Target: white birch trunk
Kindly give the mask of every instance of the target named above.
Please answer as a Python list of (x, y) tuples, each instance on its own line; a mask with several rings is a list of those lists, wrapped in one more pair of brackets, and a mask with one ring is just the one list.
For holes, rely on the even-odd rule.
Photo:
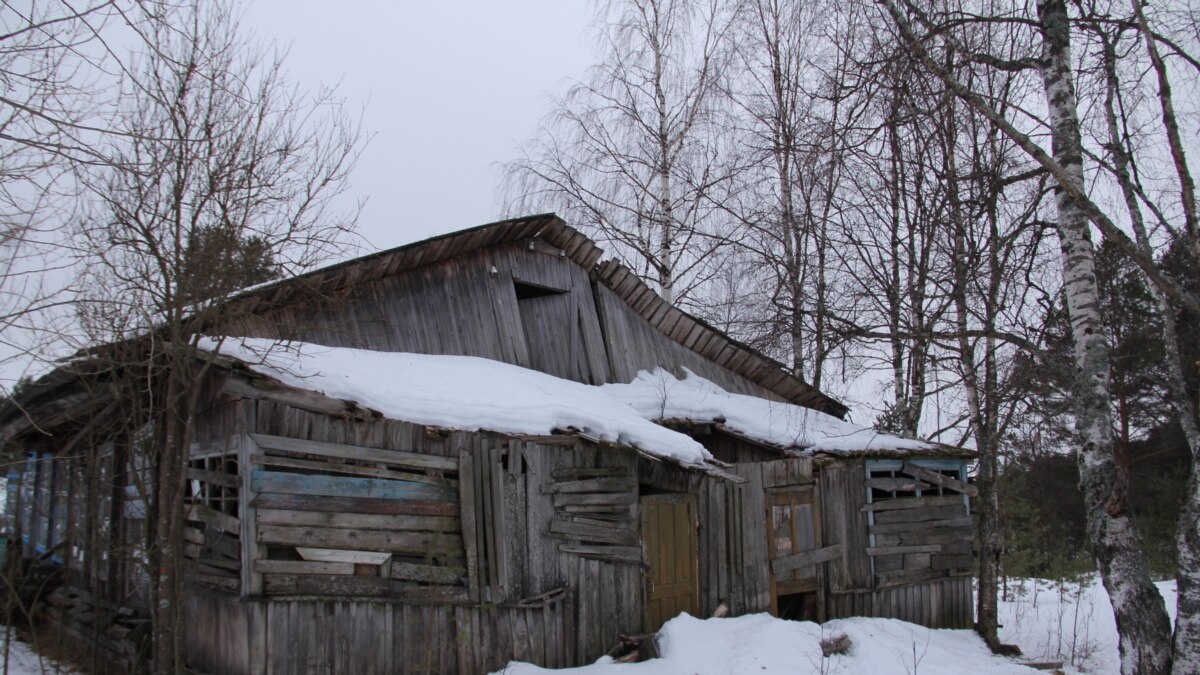
[[(1082, 444), (1078, 454), (1081, 491), (1084, 497), (1089, 537), (1105, 587), (1111, 599), (1118, 632), (1122, 675), (1154, 675), (1170, 673), (1170, 626), (1163, 601), (1150, 580), (1132, 517), (1120, 505), (1110, 509), (1115, 468), (1109, 383), (1110, 367), (1109, 345), (1100, 316), (1089, 217), (1061, 186), (1056, 191), (1065, 290), (1074, 340), (1076, 369), (1075, 376), (1076, 428)], [(1053, 156), (1076, 191), (1083, 191), (1082, 145), (1077, 114), (1077, 103), (1071, 75), (1070, 29), (1065, 0), (1040, 0), (1038, 10), (1043, 36), (1042, 78), (1051, 122)]]

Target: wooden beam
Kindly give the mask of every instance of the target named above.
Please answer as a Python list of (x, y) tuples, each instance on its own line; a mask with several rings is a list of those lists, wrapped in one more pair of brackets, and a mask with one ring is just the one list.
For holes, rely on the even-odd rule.
[(311, 441), (259, 434), (251, 434), (261, 448), (268, 450), (368, 461), (417, 469), (435, 469), (449, 471), (457, 471), (457, 462), (452, 459), (439, 456), (393, 450), (386, 450), (350, 445)]

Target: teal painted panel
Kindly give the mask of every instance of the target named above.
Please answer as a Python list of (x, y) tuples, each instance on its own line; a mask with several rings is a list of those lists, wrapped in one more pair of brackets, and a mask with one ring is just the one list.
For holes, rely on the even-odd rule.
[(393, 499), (415, 501), (458, 501), (458, 494), (456, 488), (405, 481), (368, 478), (303, 474), (257, 470), (252, 473), (253, 491), (323, 496)]

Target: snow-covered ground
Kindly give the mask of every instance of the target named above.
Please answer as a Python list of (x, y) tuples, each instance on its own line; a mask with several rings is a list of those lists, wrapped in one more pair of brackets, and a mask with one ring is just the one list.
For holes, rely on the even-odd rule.
[[(1040, 672), (1019, 664), (1020, 660), (1064, 662), (1068, 674), (1115, 675), (1119, 672), (1115, 629), (1107, 596), (1098, 583), (1056, 584), (1043, 580), (1026, 580), (1010, 583), (1009, 594), (1001, 609), (1002, 638), (1021, 647), (1025, 656), (1018, 660), (994, 656), (971, 630), (933, 630), (897, 620), (857, 618), (818, 623), (782, 621), (763, 614), (732, 618), (700, 620), (684, 614), (666, 624), (659, 636), (662, 658), (637, 664), (613, 664), (607, 657), (592, 665), (568, 671), (580, 675), (769, 675), (773, 673), (793, 675), (963, 675), (1027, 675)], [(853, 641), (847, 654), (822, 657), (821, 639), (843, 632)], [(505, 675), (530, 675), (551, 672), (528, 664), (512, 663), (503, 671)], [(1174, 582), (1157, 584), (1173, 617), (1175, 605)]]
[[(64, 675), (73, 674), (77, 671), (39, 655), (26, 643), (14, 638), (7, 652), (7, 666), (6, 671), (9, 675)], [(4, 644), (3, 626), (0, 626), (0, 663), (3, 664)], [(0, 672), (5, 672), (3, 665), (0, 666)]]
[[(1007, 585), (1007, 600), (1000, 604), (1001, 637), (1004, 641), (1021, 647), (1026, 657), (1035, 660), (1055, 660), (1065, 662), (1065, 672), (1110, 675), (1119, 673), (1116, 629), (1108, 596), (1096, 578), (1083, 583), (1061, 583), (1037, 579), (1011, 580)], [(1165, 602), (1170, 618), (1174, 623), (1176, 606), (1176, 587), (1174, 581), (1155, 583)]]

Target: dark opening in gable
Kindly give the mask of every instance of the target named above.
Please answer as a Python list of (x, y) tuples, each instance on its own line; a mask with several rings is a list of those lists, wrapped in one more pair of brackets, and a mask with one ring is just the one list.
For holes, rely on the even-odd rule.
[(518, 300), (524, 300), (567, 293), (567, 291), (539, 285), (514, 280), (514, 289)]

